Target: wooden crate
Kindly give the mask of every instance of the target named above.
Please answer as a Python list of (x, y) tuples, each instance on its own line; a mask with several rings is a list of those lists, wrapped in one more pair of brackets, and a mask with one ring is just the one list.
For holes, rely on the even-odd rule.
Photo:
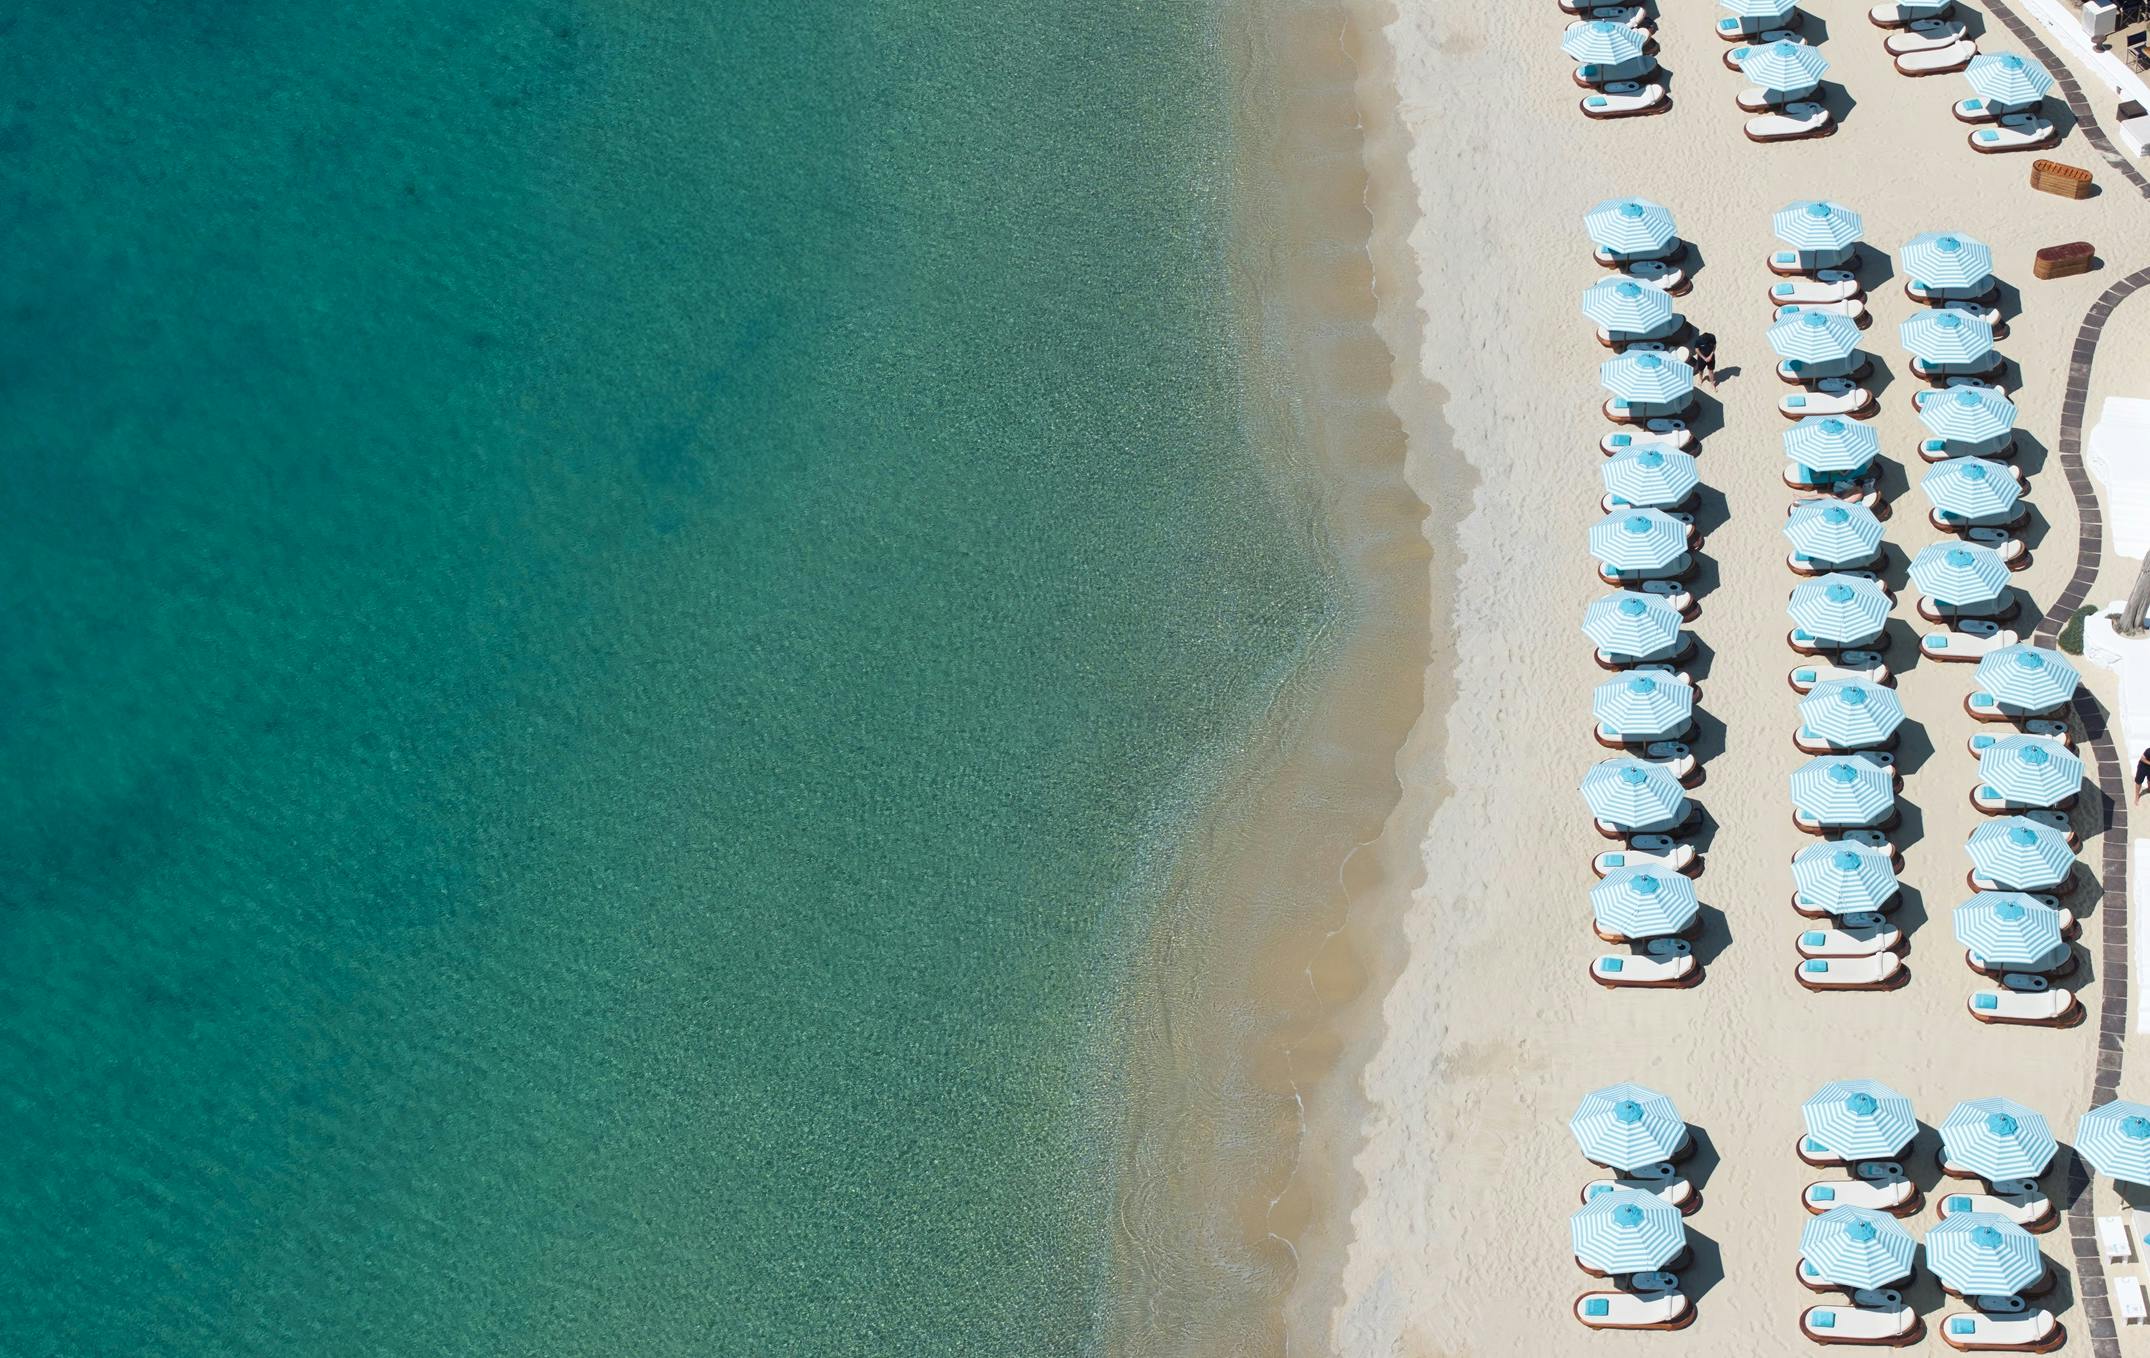
[(2090, 170), (2046, 159), (2038, 159), (2031, 164), (2030, 185), (2037, 190), (2075, 199), (2088, 198), (2093, 190), (2093, 179)]
[(2091, 269), (2095, 254), (2092, 243), (2080, 241), (2040, 248), (2034, 259), (2034, 276), (2039, 279), (2051, 279), (2087, 273)]

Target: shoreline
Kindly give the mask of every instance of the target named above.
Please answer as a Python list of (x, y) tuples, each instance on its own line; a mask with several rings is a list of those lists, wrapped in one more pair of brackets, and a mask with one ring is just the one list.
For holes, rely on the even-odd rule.
[[(1339, 1298), (1303, 1347), (1347, 1354), (1561, 1352), (1583, 1340), (1565, 1305), (1583, 1283), (1557, 1243), (1587, 1171), (1565, 1134), (1565, 1117), (1584, 1090), (1628, 1078), (1663, 1087), (1708, 1137), (1694, 1279), (1700, 1322), (1649, 1344), (1691, 1354), (1805, 1349), (1793, 1320), (1810, 1299), (1791, 1277), (1807, 1170), (1789, 1154), (1800, 1102), (1825, 1078), (1872, 1075), (1908, 1092), (1931, 1125), (1958, 1099), (2005, 1093), (2038, 1107), (2064, 1135), (2088, 1095), (2096, 1031), (1985, 1030), (1962, 1015), (1972, 980), (1952, 942), (1947, 910), (1965, 895), (1960, 844), (1971, 823), (1964, 668), (1916, 662), (1910, 591), (1897, 608), (1892, 653), (1906, 710), (1904, 923), (1912, 938), (1909, 986), (1885, 995), (1814, 998), (1796, 988), (1785, 858), (1805, 840), (1786, 824), (1792, 700), (1784, 684), (1784, 570), (1773, 361), (1763, 340), (1769, 213), (1793, 198), (1827, 196), (1864, 210), (1878, 276), (1866, 280), (1876, 323), (1860, 344), (1881, 365), (1879, 430), (1897, 514), (1884, 527), (1898, 585), (1905, 557), (1940, 536), (1926, 524), (1897, 322), (1911, 311), (1885, 258), (1915, 231), (1953, 226), (1992, 242), (2012, 330), (1999, 346), (2019, 367), (2033, 562), (2015, 581), (2033, 621), (2068, 579), (2078, 518), (2055, 455), (2069, 334), (2110, 276), (2033, 283), (2028, 251), (2052, 240), (2119, 241), (2137, 209), (2126, 190), (2070, 205), (2022, 186), (2027, 158), (1972, 155), (1935, 82), (1901, 79), (1860, 16), (1830, 16), (1823, 52), (1856, 107), (1832, 140), (1761, 149), (1743, 141), (1719, 44), (1693, 13), (1665, 8), (1658, 37), (1677, 84), (1670, 116), (1601, 126), (1578, 117), (1552, 11), (1532, 24), (1482, 0), (1390, 23), (1403, 119), (1435, 128), (1408, 152), (1424, 211), (1413, 241), (1419, 289), (1444, 305), (1424, 344), (1422, 375), (1460, 394), (1444, 411), (1483, 476), (1477, 510), (1461, 524), (1456, 643), (1473, 655), (1445, 733), (1447, 758), (1487, 770), (1438, 806), (1425, 853), (1448, 868), (1419, 890), (1403, 926), (1411, 945), (1383, 1006), (1384, 1038), (1366, 1069), (1367, 1120)], [(1598, 847), (1572, 789), (1601, 751), (1589, 741), (1587, 695), (1597, 675), (1574, 621), (1599, 592), (1583, 540), (1597, 514), (1595, 345), (1573, 299), (1597, 278), (1579, 228), (1583, 208), (1623, 192), (1655, 196), (1673, 209), (1702, 266), (1678, 310), (1722, 336), (1729, 378), (1702, 416), (1707, 551), (1700, 621), (1706, 832), (1704, 982), (1693, 991), (1637, 995), (1589, 986), (1588, 858)], [(2096, 881), (2102, 821), (2082, 811), (2085, 938), (2106, 930)], [(1961, 197), (1943, 208), (1911, 177), (1885, 169), (1908, 159), (1961, 172)], [(2074, 985), (2094, 1011), (2104, 992), (2094, 943)], [(1812, 1038), (1821, 1023), (1858, 1024), (1857, 1051)], [(2077, 135), (2045, 154), (2107, 172)], [(1669, 174), (1661, 158), (1677, 153), (1711, 174)], [(1436, 783), (1433, 767), (1406, 763), (1404, 782)], [(2066, 1237), (2047, 1237), (2047, 1256), (2069, 1266)], [(1457, 1276), (1501, 1278), (1498, 1288), (1457, 1287)], [(1989, 14), (1987, 46), (2015, 46)]]
[[(1411, 202), (1401, 139), (1389, 128), (1379, 165), (1369, 150), (1368, 94), (1388, 78), (1368, 38), (1379, 30), (1358, 0), (1286, 0), (1228, 12), (1226, 42), (1238, 164), (1233, 298), (1249, 340), (1242, 398), (1259, 445), (1283, 452), (1280, 494), (1313, 501), (1306, 529), (1339, 594), (1341, 627), (1286, 681), (1247, 759), (1206, 810), (1148, 940), (1128, 1009), (1128, 1137), (1121, 1163), (1111, 1353), (1281, 1354), (1337, 1300), (1364, 1113), (1359, 1071), (1380, 1042), (1379, 1003), (1394, 978), (1402, 915), (1417, 884), (1426, 789), (1398, 775), (1445, 718), (1449, 686), (1432, 648), (1433, 620), (1447, 611), (1454, 561), (1433, 550), (1464, 492), (1441, 484), (1429, 509), (1426, 474), (1405, 434), (1438, 406), (1430, 390), (1400, 419), (1395, 396), (1416, 370), (1416, 290), (1395, 206)], [(1178, 975), (1195, 958), (1201, 977)]]

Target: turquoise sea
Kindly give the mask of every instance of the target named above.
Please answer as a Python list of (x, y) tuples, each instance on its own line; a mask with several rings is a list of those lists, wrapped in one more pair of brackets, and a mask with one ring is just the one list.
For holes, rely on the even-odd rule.
[(1125, 978), (1183, 834), (1336, 603), (1243, 413), (1229, 273), (1233, 139), (1214, 0), (418, 3), (282, 6), (82, 0), (0, 20), (0, 429), (6, 430), (0, 814), (0, 1352), (24, 1355), (1055, 1355), (1099, 1352), (1108, 1333)]

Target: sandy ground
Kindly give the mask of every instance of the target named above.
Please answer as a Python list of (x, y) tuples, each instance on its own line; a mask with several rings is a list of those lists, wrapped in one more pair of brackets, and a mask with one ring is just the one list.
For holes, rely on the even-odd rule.
[[(1370, 1111), (1330, 1343), (1347, 1354), (1806, 1353), (1795, 1319), (1812, 1298), (1793, 1281), (1802, 1185), (1820, 1176), (1792, 1156), (1802, 1099), (1831, 1077), (1879, 1077), (1910, 1095), (1929, 1128), (1959, 1099), (2003, 1093), (2042, 1109), (2065, 1139), (2091, 1091), (2093, 1024), (2066, 1031), (1982, 1028), (1963, 1011), (1973, 986), (1946, 917), (1965, 893), (1962, 841), (1974, 824), (1966, 667), (1916, 663), (1916, 592), (1902, 586), (1903, 563), (1929, 541), (1907, 361), (1895, 329), (1914, 309), (1888, 256), (1921, 229), (1961, 229), (1995, 247), (2031, 479), (2033, 567), (2016, 577), (2029, 622), (2073, 571), (2077, 514), (2050, 456), (2068, 348), (2083, 312), (2108, 281), (2141, 262), (2145, 205), (2125, 189), (2074, 203), (2028, 189), (2029, 156), (1976, 156), (1948, 106), (1969, 91), (1959, 76), (1914, 80), (1896, 74), (1860, 4), (1810, 4), (1843, 127), (1832, 139), (1773, 146), (1748, 144), (1707, 5), (1670, 5), (1659, 35), (1676, 105), (1667, 116), (1599, 125), (1579, 116), (1556, 8), (1457, 0), (1407, 7), (1387, 28), (1421, 217), (1411, 235), (1422, 315), (1387, 319), (1391, 344), (1419, 346), (1421, 377), (1448, 394), (1439, 416), (1481, 480), (1464, 526), (1454, 637), (1461, 663), (1444, 752), (1420, 745), (1406, 779), (1455, 785), (1432, 816), (1423, 886), (1402, 927), (1408, 954), (1382, 1008), (1386, 1036), (1363, 1077)], [(1599, 497), (1598, 346), (1575, 301), (1598, 278), (1579, 219), (1594, 201), (1635, 192), (1666, 203), (1702, 262), (1682, 311), (1721, 338), (1727, 381), (1701, 417), (1707, 544), (1701, 616), (1705, 833), (1706, 981), (1692, 992), (1607, 993), (1588, 981), (1590, 856), (1606, 845), (1592, 832), (1576, 783), (1602, 752), (1589, 738), (1588, 691), (1602, 677), (1576, 624), (1600, 586), (1584, 543)], [(1814, 996), (1796, 986), (1788, 857), (1809, 840), (1792, 829), (1785, 777), (1798, 764), (1786, 632), (1780, 385), (1765, 340), (1771, 211), (1802, 197), (1832, 197), (1864, 212), (1883, 451), (1892, 463), (1891, 567), (1901, 595), (1890, 651), (1906, 708), (1903, 848), (1910, 984), (1889, 994)], [(1565, 1120), (1585, 1091), (1624, 1078), (1663, 1088), (1702, 1135), (1696, 1265), (1685, 1274), (1701, 1318), (1678, 1334), (1586, 1335), (1568, 1313), (1586, 1281), (1571, 1262), (1566, 1221), (1591, 1170), (1569, 1140)], [(2080, 238), (2112, 257), (2103, 273), (2041, 284), (2030, 277), (2034, 248)], [(1425, 488), (1446, 440), (1423, 420), (1408, 429)], [(2078, 135), (2046, 155), (2103, 169)], [(2101, 989), (2089, 956), (2074, 981), (2094, 1013)], [(1930, 1188), (1936, 1177), (1928, 1130), (1913, 1168)], [(1930, 1281), (1912, 1298), (1935, 1324), (1942, 1301)], [(2052, 1303), (2074, 1330), (2082, 1320), (2065, 1284)], [(2066, 1230), (2044, 1237), (2049, 1258), (2067, 1271)], [(2104, 382), (2150, 349), (2137, 333)], [(2095, 938), (2097, 891), (2075, 897)], [(1996, 22), (1982, 40), (1988, 51), (2015, 47)]]

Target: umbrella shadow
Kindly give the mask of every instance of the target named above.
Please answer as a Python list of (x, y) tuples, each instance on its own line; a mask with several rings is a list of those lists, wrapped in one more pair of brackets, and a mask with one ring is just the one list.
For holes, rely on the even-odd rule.
[(2020, 526), (2012, 530), (2013, 535), (2022, 540), (2029, 551), (2037, 552), (2051, 531), (2051, 526), (2040, 510), (2026, 499), (2018, 502), (2028, 510), (2028, 516)]
[(1917, 772), (1935, 752), (1931, 737), (1922, 723), (1907, 719), (1898, 727), (1898, 741), (1895, 751), (1895, 767), (1906, 775)]
[(1932, 1195), (1947, 1178), (1941, 1171), (1942, 1145), (1938, 1128), (1918, 1118), (1913, 1138), (1902, 1157), (1906, 1175), (1923, 1194)]
[(1870, 370), (1862, 382), (1877, 400), (1896, 382), (1897, 373), (1888, 356), (1873, 350), (1867, 350), (1873, 361)]
[(2023, 473), (2027, 481), (2034, 481), (2038, 474), (2046, 469), (2049, 461), (2049, 449), (2042, 439), (2018, 428), (2015, 439), (2013, 462)]
[[(1700, 687), (1708, 678), (1714, 657), (1714, 650), (1708, 641), (1690, 631), (1686, 635), (1695, 636), (1695, 646), (1688, 658), (1678, 664), (1678, 668), (1687, 672)], [(1698, 715), (1698, 724), (1701, 719)]]
[(1996, 278), (1995, 306), (2004, 326), (2013, 318), (2021, 314), (2021, 292), (2017, 286), (2007, 281)]
[(1686, 1235), (1690, 1259), (1679, 1271), (1680, 1289), (1690, 1302), (1699, 1304), (1701, 1298), (1725, 1278), (1722, 1251), (1717, 1241), (1688, 1226)]
[[(1893, 672), (1906, 672), (1920, 660), (1919, 634), (1909, 621), (1892, 617), (1885, 624), (1880, 637), (1873, 646), (1880, 651)], [(1901, 590), (1902, 586), (1896, 581), (1889, 578), (1889, 571), (1884, 569), (1884, 579), (1894, 588)], [(1884, 561), (1884, 567), (1891, 567), (1896, 563)]]
[[(1924, 813), (1917, 803), (1899, 797), (1895, 803), (1899, 819), (1897, 825), (1887, 832), (1888, 837), (1900, 852), (1917, 843), (1924, 837)], [(1904, 890), (1905, 900), (1899, 907), (1898, 914), (1917, 909), (1917, 919), (1924, 920), (1924, 913), (1912, 898), (1914, 889), (1907, 886)]]
[(2061, 1192), (2055, 1196), (2056, 1205), (2063, 1212), (2070, 1210), (2091, 1191), (2090, 1171), (2087, 1163), (2069, 1143), (2062, 1141), (2059, 1145), (2055, 1163), (2063, 1167)]
[(1834, 82), (1822, 82), (1808, 99), (1812, 102), (1818, 102), (1830, 113), (1835, 124), (1840, 126), (1846, 122), (1858, 103), (1845, 86)]
[(1901, 931), (1904, 939), (1900, 954), (1908, 960), (1914, 951), (1913, 938), (1928, 921), (1929, 915), (1922, 893), (1915, 887), (1905, 884), (1900, 887), (1895, 908), (1889, 915), (1890, 924)]
[(1869, 298), (1896, 277), (1892, 256), (1868, 243), (1860, 245), (1850, 267), (1854, 277), (1869, 294)]
[(1691, 282), (1706, 266), (1706, 256), (1701, 246), (1693, 241), (1687, 239), (1684, 243), (1686, 247), (1684, 267)]
[(1721, 909), (1704, 902), (1698, 908), (1699, 928), (1691, 940), (1693, 953), (1698, 965), (1706, 968), (1714, 964), (1734, 942), (1734, 936), (1731, 931), (1729, 915)]
[(1689, 574), (1684, 582), (1688, 591), (1698, 603), (1706, 599), (1721, 583), (1721, 570), (1715, 559), (1703, 550), (1696, 549), (1691, 552), (1693, 564)]
[(1705, 483), (1699, 490), (1692, 508), (1697, 530), (1706, 538), (1730, 521), (1728, 502), (1724, 493)]

